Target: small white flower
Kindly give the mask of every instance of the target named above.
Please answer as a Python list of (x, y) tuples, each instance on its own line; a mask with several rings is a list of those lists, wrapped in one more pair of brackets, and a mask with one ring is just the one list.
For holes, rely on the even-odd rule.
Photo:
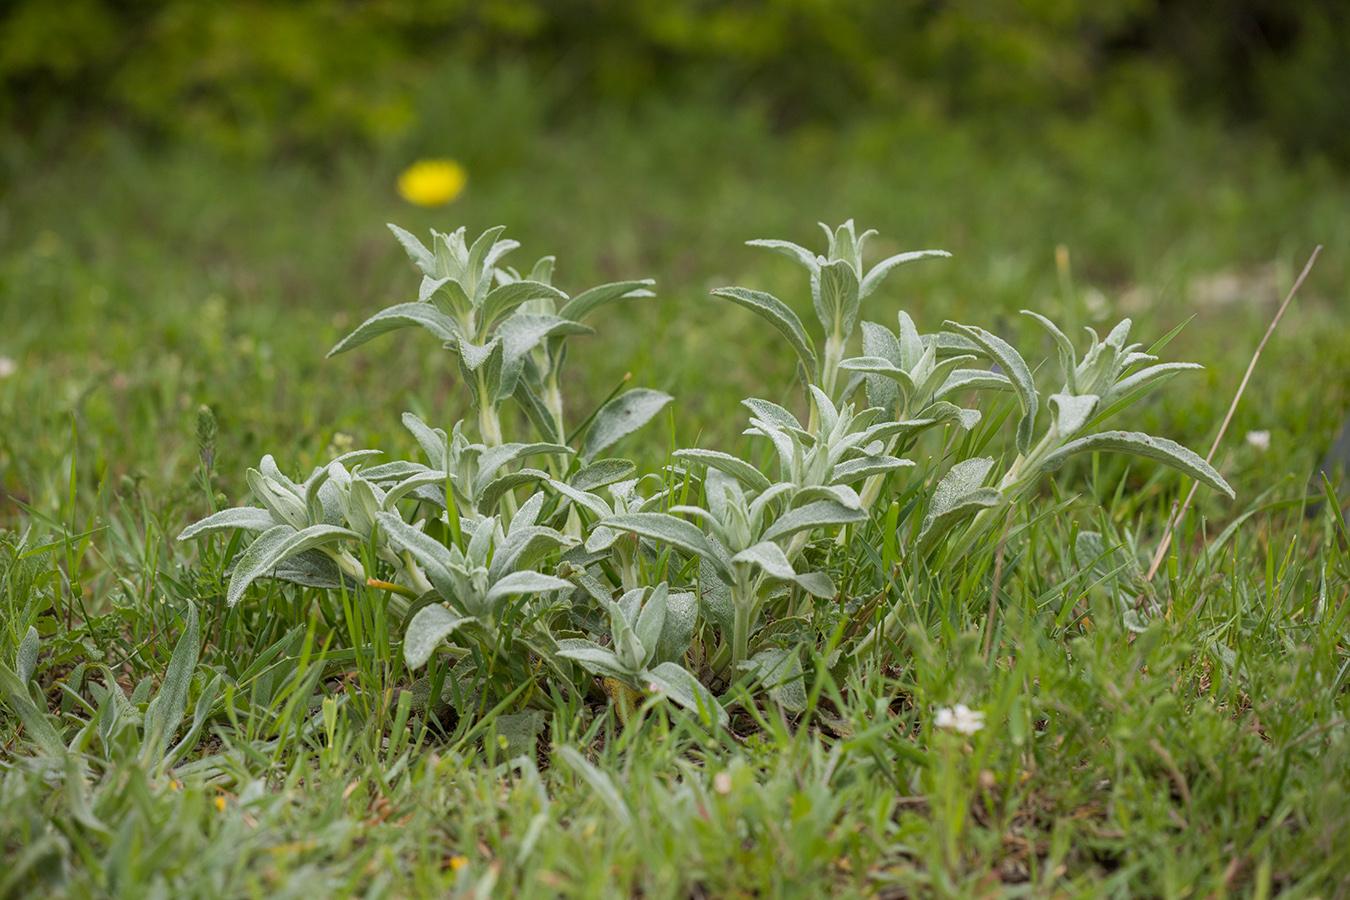
[(16, 361), (6, 356), (0, 356), (0, 379), (6, 378), (14, 374), (18, 367)]
[(732, 788), (732, 777), (729, 772), (724, 771), (715, 774), (713, 781), (714, 790), (719, 794), (726, 795), (730, 793)]
[(964, 704), (958, 704), (953, 708), (938, 708), (934, 725), (939, 728), (952, 729), (965, 734), (972, 734), (984, 728), (984, 712), (970, 709)]
[(1258, 431), (1249, 431), (1246, 436), (1246, 442), (1260, 452), (1268, 451), (1270, 446), (1271, 432), (1268, 430), (1260, 430)]

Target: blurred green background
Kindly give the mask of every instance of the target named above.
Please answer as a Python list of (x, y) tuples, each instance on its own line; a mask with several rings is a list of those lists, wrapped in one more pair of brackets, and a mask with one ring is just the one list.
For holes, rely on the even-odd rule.
[[(325, 362), (326, 349), (367, 314), (413, 296), (417, 279), (383, 224), (477, 231), (500, 222), (523, 246), (510, 261), (523, 268), (541, 254), (559, 255), (557, 283), (571, 293), (608, 279), (656, 277), (659, 297), (597, 316), (601, 334), (573, 350), (574, 406), (585, 410), (627, 373), (679, 398), (657, 438), (618, 450), (656, 460), (670, 442), (734, 445), (744, 417), (736, 401), (749, 394), (790, 402), (791, 358), (748, 313), (707, 297), (708, 288), (735, 283), (767, 290), (809, 313), (804, 279), (791, 264), (742, 243), (770, 236), (822, 247), (816, 220), (880, 229), (874, 253), (941, 246), (956, 256), (896, 273), (863, 316), (889, 324), (904, 306), (926, 331), (957, 317), (1018, 337), (1028, 356), (1051, 349), (1015, 313), (1028, 306), (1098, 325), (1129, 314), (1145, 343), (1195, 316), (1167, 355), (1207, 365), (1123, 421), (1206, 447), (1277, 301), (1317, 242), (1327, 246), (1297, 307), (1266, 354), (1237, 421), (1227, 471), (1299, 490), (1350, 400), (1345, 254), (1350, 247), (1350, 7), (1336, 0), (1003, 0), (698, 2), (694, 0), (223, 2), (208, 0), (18, 0), (0, 10), (0, 356), (11, 361), (0, 381), (0, 524), (13, 524), (23, 503), (55, 517), (67, 501), (71, 461), (83, 493), (103, 479), (117, 496), (199, 505), (185, 477), (198, 465), (191, 421), (202, 402), (222, 419), (217, 483), (233, 503), (244, 494), (243, 470), (265, 452), (306, 471), (335, 440), (406, 450), (398, 414), (409, 407), (448, 425), (465, 407), (450, 358), (423, 333), (400, 335)], [(417, 158), (448, 156), (465, 163), (470, 186), (450, 207), (410, 207), (393, 190), (398, 172)], [(1247, 429), (1272, 429), (1272, 449), (1263, 455), (1240, 441)], [(1073, 277), (1067, 290), (1054, 265), (1057, 245), (1069, 249)]]

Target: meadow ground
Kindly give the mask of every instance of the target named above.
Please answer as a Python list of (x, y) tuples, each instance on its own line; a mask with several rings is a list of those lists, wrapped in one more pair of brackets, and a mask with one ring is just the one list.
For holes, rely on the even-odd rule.
[[(470, 188), (450, 207), (429, 211), (403, 204), (391, 187), (404, 160), (380, 153), (258, 166), (186, 150), (148, 150), (111, 132), (59, 153), (6, 147), (0, 219), (0, 358), (0, 559), (0, 663), (21, 675), (0, 710), (0, 896), (886, 896), (1345, 896), (1350, 890), (1350, 752), (1345, 688), (1350, 667), (1350, 564), (1344, 528), (1328, 504), (1308, 512), (1304, 488), (1350, 405), (1350, 181), (1324, 164), (1283, 160), (1259, 141), (1164, 117), (1138, 134), (1099, 124), (1063, 125), (1016, 147), (973, 129), (879, 123), (778, 137), (752, 115), (658, 106), (515, 136), (512, 152), (470, 159)], [(1239, 499), (1202, 495), (1149, 594), (1160, 613), (1147, 622), (1121, 616), (1186, 481), (1174, 473), (1108, 455), (1064, 467), (999, 551), (991, 544), (929, 590), (905, 596), (903, 632), (859, 669), (837, 676), (817, 657), (808, 713), (789, 716), (766, 701), (740, 703), (727, 731), (649, 703), (624, 726), (603, 702), (555, 704), (532, 754), (496, 726), (497, 709), (439, 731), (398, 701), (411, 678), (379, 621), (316, 621), (311, 592), (262, 583), (233, 611), (222, 600), (227, 543), (178, 544), (176, 534), (216, 505), (246, 502), (245, 470), (267, 452), (294, 473), (356, 446), (414, 453), (401, 412), (449, 423), (469, 411), (454, 360), (422, 334), (402, 334), (328, 361), (325, 352), (367, 314), (416, 295), (415, 274), (383, 223), (414, 231), (506, 224), (519, 267), (556, 253), (556, 284), (571, 292), (605, 280), (655, 277), (657, 297), (606, 309), (571, 353), (576, 408), (594, 407), (624, 376), (675, 395), (672, 411), (616, 450), (651, 469), (676, 445), (746, 452), (744, 396), (798, 404), (790, 353), (751, 314), (707, 294), (728, 283), (768, 290), (809, 314), (798, 271), (744, 240), (777, 237), (820, 248), (816, 219), (880, 232), (877, 252), (939, 247), (954, 257), (905, 268), (865, 305), (862, 317), (890, 324), (902, 308), (927, 332), (948, 318), (976, 323), (1051, 355), (1021, 307), (1105, 328), (1128, 315), (1146, 344), (1188, 321), (1164, 356), (1203, 363), (1124, 415), (1121, 423), (1207, 451), (1255, 346), (1314, 244), (1326, 249), (1262, 358), (1216, 461)], [(199, 610), (200, 657), (184, 690), (196, 702), (205, 680), (221, 675), (225, 699), (183, 717), (181, 766), (158, 766), (151, 702), (190, 623), (189, 601)], [(66, 750), (97, 707), (96, 662), (132, 692), (125, 727), (80, 754)], [(961, 702), (985, 711), (985, 728), (967, 735), (934, 727), (935, 710)], [(205, 491), (195, 423), (202, 403), (214, 410), (218, 434)], [(28, 623), (42, 633), (39, 656), (25, 662)], [(1086, 531), (1121, 549), (1090, 558)], [(855, 553), (879, 555), (877, 522)]]

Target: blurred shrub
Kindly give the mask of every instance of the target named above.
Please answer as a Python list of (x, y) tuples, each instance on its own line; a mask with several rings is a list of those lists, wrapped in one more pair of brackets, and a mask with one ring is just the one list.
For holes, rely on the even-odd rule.
[[(459, 138), (500, 149), (548, 110), (524, 96), (545, 85), (548, 109), (568, 111), (596, 102), (636, 102), (652, 94), (696, 94), (717, 102), (756, 102), (781, 125), (837, 122), (867, 112), (968, 116), (1024, 126), (1051, 114), (1096, 112), (1106, 96), (1115, 111), (1128, 106), (1138, 84), (1149, 86), (1139, 103), (1183, 101), (1262, 124), (1292, 146), (1349, 160), (1350, 7), (1341, 0), (591, 0), (66, 0), (14, 0), (0, 16), (0, 113), (11, 126), (30, 131), (53, 117), (111, 116), (153, 133), (198, 139), (247, 153), (325, 149), (342, 142), (424, 141), (453, 130)], [(525, 117), (518, 126), (501, 114), (487, 122), (448, 121), (446, 111), (474, 107), (474, 81), (465, 66), (489, 63), (518, 74), (498, 84)], [(480, 128), (498, 129), (494, 139), (473, 134)]]

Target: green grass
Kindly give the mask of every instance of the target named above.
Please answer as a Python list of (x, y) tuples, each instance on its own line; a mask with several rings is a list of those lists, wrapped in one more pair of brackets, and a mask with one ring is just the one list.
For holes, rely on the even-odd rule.
[[(253, 167), (186, 150), (145, 151), (118, 137), (48, 159), (11, 147), (0, 217), (0, 350), (18, 369), (0, 382), (1, 663), (15, 668), (29, 622), (43, 635), (27, 702), (51, 715), (24, 723), (13, 695), (0, 708), (0, 897), (247, 896), (1338, 896), (1350, 889), (1350, 737), (1346, 736), (1350, 554), (1329, 508), (1305, 519), (1297, 500), (1350, 400), (1346, 305), (1350, 184), (1326, 167), (1289, 167), (1260, 144), (1193, 124), (1159, 120), (1143, 136), (1102, 124), (1066, 126), (1028, 147), (990, 143), (975, 129), (869, 123), (840, 134), (771, 135), (755, 118), (700, 108), (654, 109), (528, 134), (512, 160), (479, 173), (456, 205), (435, 213), (402, 206), (390, 189), (400, 158)], [(331, 361), (323, 353), (362, 318), (415, 292), (413, 272), (384, 227), (508, 226), (518, 266), (555, 252), (564, 290), (622, 278), (656, 277), (660, 296), (597, 315), (600, 337), (571, 346), (578, 409), (600, 401), (623, 375), (677, 395), (673, 414), (617, 448), (650, 469), (672, 445), (743, 449), (744, 396), (793, 403), (791, 358), (747, 312), (706, 295), (726, 283), (766, 289), (809, 311), (792, 264), (741, 242), (771, 236), (821, 246), (813, 219), (879, 228), (886, 250), (943, 247), (956, 257), (903, 269), (863, 311), (888, 326), (902, 307), (927, 331), (954, 317), (1035, 343), (1017, 308), (1064, 314), (1053, 250), (1069, 247), (1080, 314), (1132, 315), (1145, 341), (1194, 316), (1165, 357), (1203, 362), (1207, 371), (1172, 381), (1124, 422), (1206, 450), (1276, 302), (1316, 242), (1327, 249), (1265, 355), (1216, 463), (1240, 494), (1234, 505), (1207, 496), (1183, 526), (1175, 557), (1146, 590), (1132, 565), (1146, 564), (1183, 482), (1175, 475), (1110, 457), (1066, 467), (1034, 502), (1019, 506), (1000, 570), (996, 616), (988, 618), (998, 546), (989, 541), (957, 571), (908, 582), (873, 560), (886, 535), (865, 529), (848, 552), (850, 598), (903, 603), (908, 628), (851, 675), (815, 657), (811, 711), (796, 717), (747, 698), (720, 733), (657, 703), (623, 725), (602, 697), (557, 699), (533, 745), (497, 714), (433, 727), (401, 698), (410, 679), (386, 622), (323, 592), (264, 583), (233, 611), (222, 604), (226, 541), (180, 546), (173, 536), (208, 511), (193, 428), (197, 406), (210, 404), (221, 429), (210, 485), (231, 506), (247, 499), (244, 470), (270, 451), (288, 472), (307, 471), (341, 442), (412, 452), (398, 416), (408, 408), (447, 424), (468, 410), (451, 358), (421, 333), (393, 337)], [(163, 768), (140, 718), (165, 679), (192, 601), (200, 610), (201, 652), (187, 685), (183, 724), (203, 727), (180, 768)], [(43, 720), (64, 744), (99, 710), (95, 661), (133, 690), (133, 706), (68, 761), (41, 741)], [(935, 730), (934, 709), (960, 702), (985, 710), (988, 726), (967, 739)], [(1119, 605), (1145, 591), (1163, 611), (1139, 634), (1122, 629)], [(1116, 554), (1094, 561), (1080, 532), (1101, 531)], [(222, 698), (199, 724), (194, 704), (215, 680)], [(1270, 428), (1272, 450), (1259, 454), (1241, 436)], [(1224, 525), (1252, 514), (1219, 544)]]

